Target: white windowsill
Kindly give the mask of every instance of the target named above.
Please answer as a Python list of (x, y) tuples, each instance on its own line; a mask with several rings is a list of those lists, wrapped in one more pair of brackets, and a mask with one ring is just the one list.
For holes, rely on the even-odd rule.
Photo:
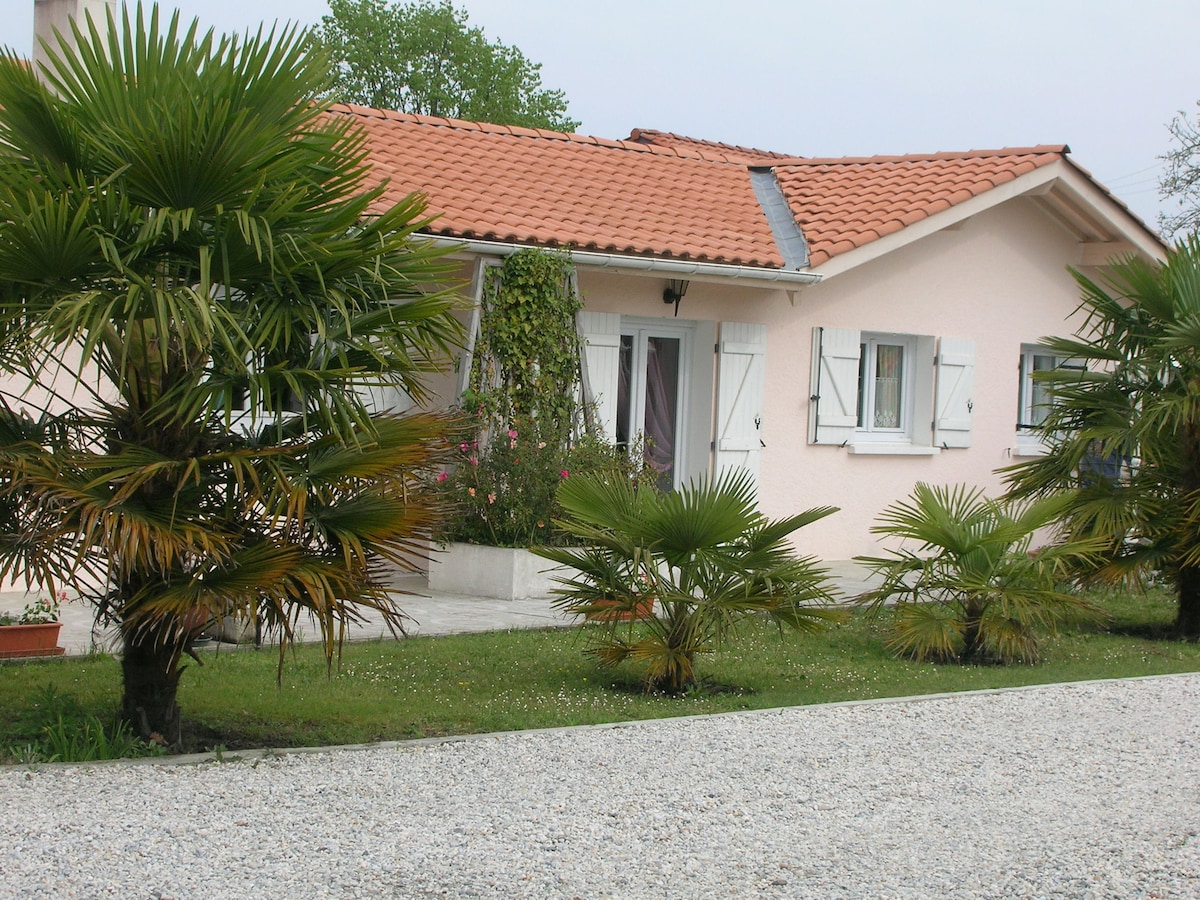
[(907, 443), (874, 441), (862, 441), (848, 445), (848, 453), (856, 455), (891, 455), (930, 456), (940, 454), (941, 447), (915, 445)]
[(1040, 442), (1031, 440), (1024, 440), (1019, 436), (1015, 445), (1010, 449), (1011, 457), (1036, 457), (1045, 456), (1049, 451), (1048, 447), (1044, 444)]

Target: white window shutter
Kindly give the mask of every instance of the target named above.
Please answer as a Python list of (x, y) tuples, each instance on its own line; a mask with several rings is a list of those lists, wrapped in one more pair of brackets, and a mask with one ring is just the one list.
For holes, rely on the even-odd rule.
[(810, 399), (810, 439), (813, 443), (842, 445), (853, 441), (858, 422), (858, 401), (861, 333), (858, 329), (818, 328), (814, 329), (812, 392)]
[(934, 428), (934, 446), (953, 448), (966, 448), (971, 446), (971, 416), (973, 409), (973, 388), (975, 361), (975, 340), (942, 337), (939, 341), (937, 361), (936, 410)]
[(718, 347), (717, 426), (715, 451), (715, 470), (718, 475), (731, 468), (744, 468), (758, 479), (760, 452), (763, 446), (761, 432), (765, 381), (766, 326), (761, 324), (722, 322), (720, 326)]
[(597, 422), (602, 436), (611, 442), (615, 442), (620, 351), (620, 315), (582, 310), (577, 315), (577, 329), (584, 343), (581, 363), (582, 367), (581, 378), (585, 403), (594, 404)]

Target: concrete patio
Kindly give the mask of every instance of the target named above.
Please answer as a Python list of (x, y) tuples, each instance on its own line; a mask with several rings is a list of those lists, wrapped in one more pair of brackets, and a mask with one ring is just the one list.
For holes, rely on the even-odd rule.
[[(571, 618), (554, 609), (550, 597), (510, 601), (430, 592), (426, 577), (419, 575), (408, 575), (394, 579), (400, 605), (411, 619), (406, 628), (410, 635), (429, 635), (564, 626), (571, 624)], [(114, 631), (95, 628), (93, 620), (93, 609), (87, 604), (75, 599), (60, 606), (60, 617), (63, 625), (58, 642), (68, 655), (83, 655), (93, 651), (110, 652), (118, 647)], [(853, 596), (868, 588), (871, 582), (865, 569), (853, 561), (836, 561), (824, 563), (840, 592), (846, 596)], [(350, 629), (349, 640), (374, 640), (391, 636), (380, 616), (369, 616), (366, 622)], [(21, 592), (0, 592), (0, 612), (18, 612), (38, 594)], [(317, 638), (316, 626), (301, 627), (301, 640)]]

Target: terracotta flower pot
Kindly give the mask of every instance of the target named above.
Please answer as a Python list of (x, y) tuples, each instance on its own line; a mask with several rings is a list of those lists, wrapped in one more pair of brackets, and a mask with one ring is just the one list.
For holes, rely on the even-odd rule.
[(60, 621), (42, 624), (0, 625), (0, 658), (56, 656), (61, 655), (65, 652), (65, 648), (56, 645), (62, 625)]
[[(589, 621), (610, 622), (623, 622), (635, 619), (639, 620), (652, 617), (654, 608), (654, 596), (641, 598), (636, 604), (633, 610), (625, 609), (614, 609), (610, 611), (597, 611), (589, 613), (585, 616)], [(603, 607), (612, 606), (617, 606), (618, 601), (599, 601), (594, 605)]]

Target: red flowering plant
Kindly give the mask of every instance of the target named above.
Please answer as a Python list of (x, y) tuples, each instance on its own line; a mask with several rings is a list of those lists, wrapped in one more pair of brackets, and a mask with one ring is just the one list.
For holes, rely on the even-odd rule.
[(473, 438), (458, 441), (458, 464), (436, 478), (451, 511), (442, 532), (443, 539), (505, 547), (526, 547), (561, 544), (567, 537), (552, 526), (561, 513), (555, 497), (559, 486), (566, 479), (585, 472), (622, 470), (632, 481), (640, 478), (640, 455), (629, 454), (600, 439), (584, 435), (575, 442), (545, 441), (535, 422), (526, 422), (498, 431), (485, 447)]
[(9, 625), (48, 624), (60, 621), (59, 612), (61, 603), (67, 602), (68, 596), (65, 591), (59, 591), (51, 597), (39, 597), (25, 606), (22, 614), (10, 613), (0, 613), (0, 625)]

